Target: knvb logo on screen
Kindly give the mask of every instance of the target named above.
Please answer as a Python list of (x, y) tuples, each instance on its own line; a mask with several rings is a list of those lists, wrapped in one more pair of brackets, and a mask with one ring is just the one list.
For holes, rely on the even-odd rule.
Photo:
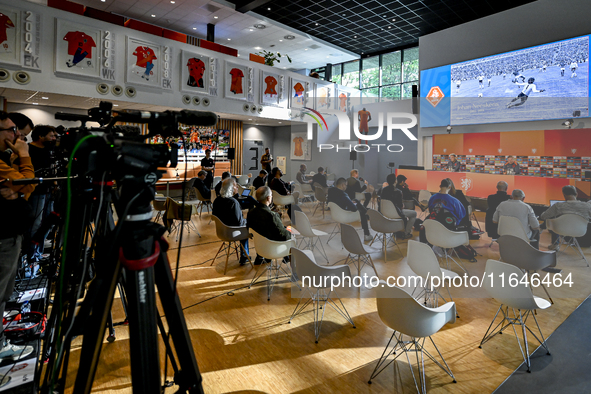
[[(385, 113), (379, 112), (377, 116), (378, 124), (377, 131), (373, 134), (369, 134), (368, 122), (372, 120), (372, 117), (353, 116), (353, 133), (360, 143), (342, 147), (337, 144), (323, 143), (318, 144), (319, 151), (327, 150), (346, 151), (367, 152), (371, 150), (394, 152), (402, 152), (404, 148), (402, 144), (388, 144), (368, 143), (379, 139), (382, 136), (385, 128), (387, 140), (392, 141), (395, 132), (400, 131), (412, 142), (418, 139), (408, 130), (417, 125), (417, 119), (414, 114), (399, 112), (389, 112)], [(298, 118), (307, 123), (307, 137), (308, 141), (313, 141), (313, 125), (317, 125), (318, 133), (326, 133), (335, 131), (330, 129), (329, 124), (335, 124), (326, 120), (336, 116), (339, 141), (351, 141), (351, 120), (345, 112), (334, 110), (324, 110), (320, 112), (308, 107), (303, 107), (300, 112), (292, 112), (291, 119)], [(369, 113), (365, 108), (362, 112)], [(361, 141), (367, 142), (363, 145)]]

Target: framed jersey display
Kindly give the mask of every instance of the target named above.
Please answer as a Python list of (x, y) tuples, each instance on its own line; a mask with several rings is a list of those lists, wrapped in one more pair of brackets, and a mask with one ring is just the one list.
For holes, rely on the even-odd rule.
[(101, 30), (63, 20), (56, 19), (55, 72), (57, 73), (72, 74), (96, 78), (100, 78), (101, 63), (99, 46), (102, 42)]
[(235, 64), (236, 63), (226, 62), (225, 64), (224, 79), (225, 85), (224, 87), (225, 97), (235, 99), (246, 100), (247, 96), (250, 76), (249, 70), (247, 66)]
[(315, 110), (323, 110), (330, 109), (334, 108), (333, 101), (334, 103), (334, 95), (335, 89), (333, 84), (323, 84), (315, 83)]
[(306, 106), (306, 102), (308, 98), (309, 90), (309, 83), (302, 80), (291, 78), (289, 93), (290, 107), (293, 108), (302, 108)]
[(280, 75), (272, 73), (265, 71), (261, 71), (261, 85), (260, 89), (261, 93), (261, 103), (267, 105), (279, 105), (279, 101), (280, 93), (282, 89)]
[(137, 85), (141, 85), (155, 87), (160, 87), (162, 79), (162, 64), (163, 60), (160, 45), (133, 38), (127, 37), (126, 60), (126, 83)]
[(184, 51), (182, 51), (181, 60), (181, 90), (183, 91), (195, 93), (204, 93), (209, 94), (210, 68), (210, 58), (206, 56)]
[(302, 160), (307, 161), (311, 160), (312, 141), (308, 140), (306, 131), (299, 133), (291, 133), (291, 147), (290, 160)]
[(0, 5), (0, 63), (17, 64), (21, 63), (20, 55), (21, 41), (21, 18), (20, 20), (21, 12), (12, 8), (8, 7), (4, 5)]

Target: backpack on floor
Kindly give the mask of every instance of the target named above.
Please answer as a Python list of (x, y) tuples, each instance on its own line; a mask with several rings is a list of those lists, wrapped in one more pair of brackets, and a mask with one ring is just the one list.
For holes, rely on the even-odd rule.
[(469, 245), (462, 245), (455, 248), (453, 249), (457, 252), (458, 256), (462, 259), (465, 259), (471, 262), (477, 262), (476, 255), (477, 257), (477, 252)]

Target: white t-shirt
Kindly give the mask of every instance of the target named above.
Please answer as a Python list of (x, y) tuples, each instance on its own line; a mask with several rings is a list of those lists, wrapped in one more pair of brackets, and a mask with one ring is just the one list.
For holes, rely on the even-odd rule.
[(578, 68), (578, 64), (576, 62), (572, 62), (570, 66), (571, 69), (575, 69)]
[(516, 83), (519, 85), (524, 86), (524, 87), (521, 93), (522, 93), (527, 96), (528, 96), (533, 92), (541, 92), (536, 89), (536, 85), (535, 84), (523, 83)]

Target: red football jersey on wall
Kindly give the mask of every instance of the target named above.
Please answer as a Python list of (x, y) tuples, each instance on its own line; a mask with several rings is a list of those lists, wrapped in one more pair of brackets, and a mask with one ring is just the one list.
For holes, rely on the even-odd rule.
[(301, 83), (298, 82), (293, 88), (295, 92), (295, 93), (294, 97), (300, 97), (302, 96), (305, 89), (304, 88)]
[(137, 66), (145, 68), (148, 62), (152, 62), (157, 59), (154, 52), (151, 48), (147, 47), (138, 46), (135, 50), (133, 54), (133, 55), (137, 57), (136, 63), (136, 67)]
[(83, 32), (76, 31), (74, 32), (69, 32), (65, 35), (63, 39), (68, 42), (68, 55), (74, 56), (78, 48), (80, 48), (82, 52), (87, 52), (86, 58), (91, 59), (92, 57), (92, 48), (97, 46), (91, 36), (87, 35)]
[(0, 14), (0, 43), (1, 43), (7, 40), (7, 29), (12, 27), (13, 28), (15, 27), (14, 24), (9, 17), (1, 13)]
[(242, 79), (244, 76), (243, 71), (237, 68), (233, 68), (230, 72), (232, 76), (230, 89), (233, 93), (237, 94), (241, 94), (243, 93), (242, 84)]
[(277, 79), (271, 76), (267, 76), (264, 81), (265, 81), (266, 85), (266, 90), (265, 88), (264, 94), (275, 95), (277, 95), (277, 90), (276, 92), (275, 86), (278, 84)]

